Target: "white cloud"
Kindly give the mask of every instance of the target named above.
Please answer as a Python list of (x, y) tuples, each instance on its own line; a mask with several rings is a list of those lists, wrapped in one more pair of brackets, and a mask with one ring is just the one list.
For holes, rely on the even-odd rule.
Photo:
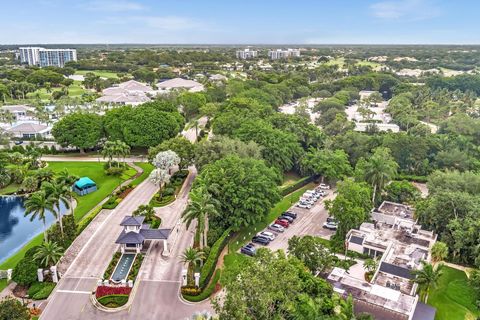
[(398, 0), (396, 1), (384, 1), (375, 3), (370, 6), (373, 16), (383, 19), (388, 19), (393, 20), (397, 19), (416, 20), (421, 20), (433, 18), (441, 14), (440, 8), (431, 0)]
[(136, 2), (124, 0), (94, 0), (82, 6), (88, 10), (97, 11), (117, 12), (126, 11), (138, 11), (146, 9), (142, 4)]

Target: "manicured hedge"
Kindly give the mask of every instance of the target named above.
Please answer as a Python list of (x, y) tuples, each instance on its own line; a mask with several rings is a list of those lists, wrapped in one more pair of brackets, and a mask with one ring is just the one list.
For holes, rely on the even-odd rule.
[(110, 308), (116, 308), (124, 305), (128, 302), (129, 296), (130, 295), (119, 294), (115, 294), (113, 295), (107, 295), (102, 297), (98, 299), (98, 302), (104, 306)]
[(132, 289), (133, 288), (127, 287), (118, 287), (102, 286), (98, 286), (96, 290), (96, 299), (100, 298), (104, 296), (115, 295), (129, 295)]
[(422, 183), (426, 183), (428, 181), (428, 177), (426, 176), (409, 175), (405, 174), (398, 174), (395, 178), (395, 180), (405, 180)]
[(42, 300), (48, 298), (51, 293), (55, 287), (56, 285), (55, 283), (51, 282), (45, 282), (41, 283), (36, 283), (30, 287), (28, 291), (29, 297), (30, 297), (34, 300)]
[(80, 234), (89, 224), (98, 214), (102, 209), (101, 207), (97, 207), (97, 208), (93, 210), (90, 214), (82, 219), (77, 225), (77, 234)]
[(284, 188), (281, 189), (280, 192), (282, 196), (285, 196), (299, 189), (318, 178), (318, 176), (309, 176), (311, 177), (306, 177), (299, 180), (293, 184)]
[(204, 289), (209, 282), (214, 272), (218, 258), (221, 252), (228, 242), (231, 231), (228, 228), (217, 241), (213, 245), (210, 250), (210, 252), (205, 263), (202, 268), (200, 278), (200, 288)]
[(183, 295), (183, 299), (184, 298), (188, 301), (195, 302), (199, 302), (204, 300), (210, 297), (214, 292), (221, 275), (221, 270), (216, 270), (215, 274), (212, 280), (208, 286), (199, 294), (194, 296), (187, 295)]

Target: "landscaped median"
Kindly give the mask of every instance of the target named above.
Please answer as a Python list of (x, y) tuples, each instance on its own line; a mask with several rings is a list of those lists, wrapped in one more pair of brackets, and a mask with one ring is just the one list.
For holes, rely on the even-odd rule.
[(180, 170), (175, 172), (170, 179), (170, 182), (168, 183), (159, 190), (151, 200), (150, 203), (153, 207), (160, 207), (165, 206), (175, 201), (176, 197), (181, 190), (183, 185), (185, 181), (188, 176), (189, 172), (188, 170)]

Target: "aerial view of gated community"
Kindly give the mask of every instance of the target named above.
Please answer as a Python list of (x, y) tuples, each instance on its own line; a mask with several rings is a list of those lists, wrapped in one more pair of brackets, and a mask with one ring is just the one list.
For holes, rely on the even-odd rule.
[(30, 0), (1, 3), (0, 34), (0, 320), (451, 320), (480, 320), (480, 69), (480, 2), (469, 0), (316, 0), (174, 1), (152, 0)]

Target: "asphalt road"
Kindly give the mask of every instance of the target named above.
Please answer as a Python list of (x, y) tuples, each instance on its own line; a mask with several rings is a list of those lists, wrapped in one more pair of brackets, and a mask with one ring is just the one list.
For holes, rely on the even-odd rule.
[(119, 224), (125, 215), (131, 214), (139, 205), (147, 203), (156, 191), (156, 187), (147, 180), (128, 195), (97, 230), (90, 240), (80, 252), (51, 296), (40, 319), (60, 319), (64, 320), (77, 319), (184, 319), (192, 315), (195, 311), (212, 310), (209, 302), (197, 304), (190, 304), (182, 301), (179, 297), (181, 271), (183, 267), (179, 257), (183, 251), (193, 243), (193, 236), (194, 224), (187, 231), (184, 225), (176, 223), (187, 203), (189, 189), (197, 173), (193, 172), (189, 176), (181, 193), (171, 205), (157, 210), (157, 214), (162, 218), (162, 227), (170, 227), (174, 229), (169, 241), (171, 253), (169, 257), (162, 256), (163, 245), (159, 243), (153, 243), (143, 263), (139, 273), (139, 283), (135, 294), (133, 303), (127, 310), (114, 313), (108, 313), (98, 310), (91, 304), (89, 296), (96, 286), (97, 280), (101, 278), (117, 246), (114, 242), (121, 231)]

